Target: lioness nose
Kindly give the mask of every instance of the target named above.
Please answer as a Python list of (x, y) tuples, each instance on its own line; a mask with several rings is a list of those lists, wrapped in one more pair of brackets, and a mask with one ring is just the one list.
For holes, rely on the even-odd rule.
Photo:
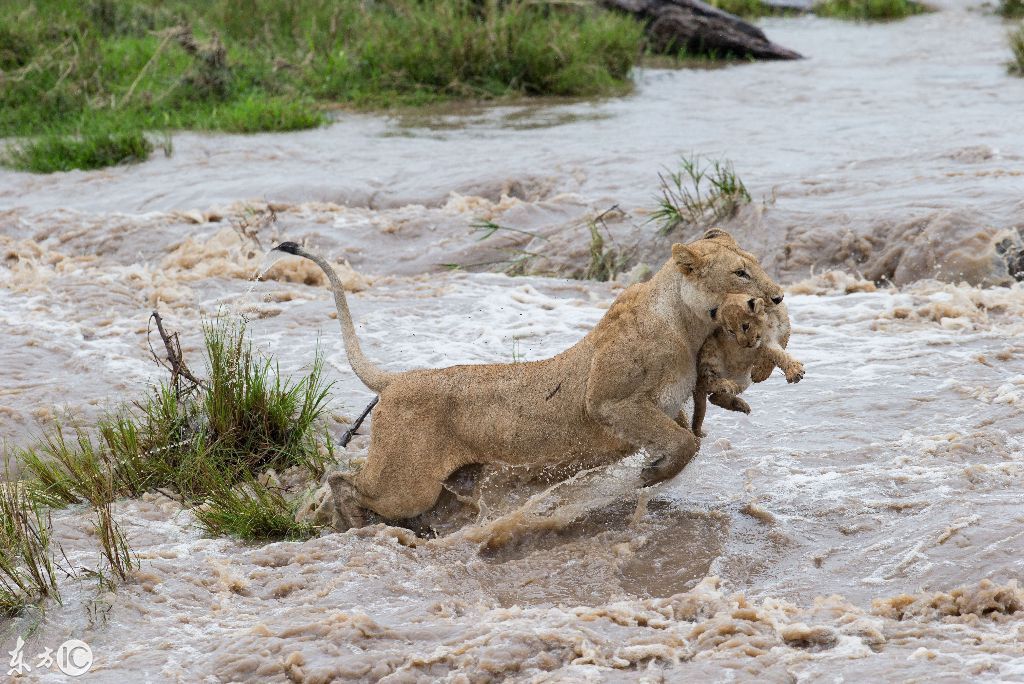
[(775, 304), (780, 304), (783, 300), (785, 295), (781, 294), (779, 295), (771, 298), (772, 302)]

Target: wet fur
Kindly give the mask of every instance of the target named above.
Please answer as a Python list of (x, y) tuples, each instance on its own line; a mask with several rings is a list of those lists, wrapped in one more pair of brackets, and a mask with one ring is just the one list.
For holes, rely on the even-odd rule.
[(433, 507), (448, 476), (466, 464), (494, 463), (574, 470), (606, 463), (644, 449), (653, 460), (643, 473), (643, 485), (651, 485), (677, 475), (700, 448), (680, 408), (695, 388), (698, 351), (717, 325), (709, 315), (731, 291), (781, 300), (782, 290), (769, 279), (753, 256), (743, 251), (726, 232), (714, 230), (695, 243), (673, 245), (672, 256), (650, 281), (628, 287), (615, 301), (593, 330), (575, 345), (553, 358), (526, 363), (471, 365), (388, 373), (368, 362), (359, 347), (344, 292), (329, 263), (289, 242), (277, 248), (316, 261), (331, 280), (350, 364), (363, 382), (381, 396), (372, 416), (371, 443), (366, 464), (355, 474), (334, 474), (328, 479), (334, 494), (336, 526), (342, 529), (365, 524), (365, 508), (391, 520), (411, 518)]
[(764, 300), (743, 295), (729, 295), (717, 313), (720, 326), (705, 342), (700, 352), (698, 367), (698, 381), (694, 393), (694, 409), (691, 428), (698, 437), (703, 436), (702, 426), (708, 401), (727, 410), (750, 413), (750, 406), (738, 395), (753, 382), (760, 382), (767, 378), (776, 366), (782, 369), (789, 383), (799, 382), (804, 376), (803, 365), (785, 352), (791, 329), (788, 312), (784, 304), (767, 307)]

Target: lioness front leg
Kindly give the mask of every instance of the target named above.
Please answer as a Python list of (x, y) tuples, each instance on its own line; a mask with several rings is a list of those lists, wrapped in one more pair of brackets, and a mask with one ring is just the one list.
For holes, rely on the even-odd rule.
[(803, 364), (788, 354), (779, 345), (771, 345), (765, 348), (765, 352), (775, 365), (779, 367), (784, 373), (788, 383), (794, 383), (798, 382), (803, 378), (805, 373)]
[(646, 487), (671, 478), (680, 472), (699, 450), (699, 441), (691, 431), (681, 426), (666, 414), (652, 401), (636, 397), (617, 401), (588, 401), (588, 407), (595, 418), (619, 437), (637, 448), (645, 448), (654, 459), (641, 473), (642, 486)]
[(363, 527), (366, 523), (365, 512), (359, 501), (357, 492), (346, 476), (340, 473), (334, 473), (327, 478), (332, 491), (334, 507), (334, 519), (333, 526), (337, 529), (342, 531), (353, 528)]

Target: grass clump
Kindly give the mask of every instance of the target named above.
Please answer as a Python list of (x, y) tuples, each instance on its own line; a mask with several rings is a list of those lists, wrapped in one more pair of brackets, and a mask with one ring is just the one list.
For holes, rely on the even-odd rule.
[[(464, 0), (389, 0), (385, 2), (337, 2), (333, 0), (215, 0), (199, 3), (182, 0), (0, 0), (0, 137), (41, 135), (44, 139), (10, 161), (32, 169), (91, 168), (145, 158), (145, 130), (192, 129), (243, 132), (292, 130), (322, 125), (324, 105), (338, 103), (361, 108), (420, 104), (455, 98), (486, 98), (529, 95), (589, 96), (615, 94), (631, 89), (630, 73), (643, 45), (643, 26), (634, 19), (581, 4), (553, 6), (528, 0), (477, 3)], [(30, 160), (51, 158), (60, 151), (73, 161), (30, 164)]]
[(1024, 77), (1024, 23), (1014, 31), (1009, 34), (1009, 43), (1012, 56), (1011, 60), (1008, 64), (1008, 71), (1013, 75)]
[(653, 212), (651, 220), (657, 222), (663, 235), (671, 232), (681, 225), (686, 225), (701, 229), (733, 216), (741, 206), (751, 201), (751, 196), (729, 161), (707, 160), (695, 155), (681, 158), (678, 169), (659, 174), (660, 188), (658, 200), (658, 209)]
[(1001, 0), (996, 10), (999, 15), (1005, 18), (1019, 18), (1024, 17), (1024, 0)]
[(96, 534), (100, 542), (100, 551), (109, 571), (122, 582), (127, 581), (139, 567), (138, 559), (130, 547), (123, 533), (113, 517), (110, 502), (95, 507), (96, 521)]
[(589, 250), (590, 254), (590, 260), (587, 268), (581, 279), (604, 282), (614, 280), (625, 268), (631, 257), (615, 245), (605, 220), (607, 215), (618, 210), (618, 204), (591, 220), (587, 224), (590, 236)]
[(295, 521), (296, 502), (289, 501), (278, 491), (259, 481), (251, 481), (239, 486), (222, 486), (213, 491), (205, 504), (195, 510), (196, 517), (200, 524), (208, 533), (216, 535), (229, 535), (248, 540), (306, 540), (315, 534), (316, 529), (314, 525)]
[(848, 20), (863, 21), (879, 21), (896, 20), (930, 11), (926, 5), (910, 0), (824, 0), (813, 5), (813, 12), (818, 16)]
[(147, 160), (153, 149), (153, 143), (140, 131), (119, 132), (91, 132), (80, 135), (68, 135), (52, 133), (13, 144), (7, 151), (3, 160), (6, 165), (17, 170), (41, 173), (79, 169), (86, 170)]
[(53, 556), (50, 550), (51, 536), (50, 523), (42, 504), (33, 498), (28, 490), (17, 481), (0, 481), (0, 617), (13, 617), (20, 613), (25, 607), (48, 597), (59, 599)]
[(56, 425), (36, 447), (22, 450), (20, 459), (31, 478), (29, 485), (36, 502), (55, 507), (88, 501), (98, 511), (105, 554), (116, 574), (131, 566), (126, 544), (109, 525), (109, 503), (120, 496), (137, 496), (150, 490), (172, 491), (194, 509), (249, 516), (260, 506), (266, 506), (264, 522), (229, 526), (222, 520), (205, 524), (211, 513), (196, 513), (209, 531), (236, 529), (237, 533), (290, 538), (307, 534), (311, 528), (293, 523), (285, 534), (283, 500), (269, 494), (254, 496), (241, 493), (263, 472), (298, 467), (314, 478), (320, 478), (331, 455), (330, 445), (318, 431), (329, 389), (322, 377), (323, 358), (318, 354), (310, 371), (297, 381), (283, 379), (274, 360), (260, 356), (247, 340), (244, 325), (218, 320), (204, 327), (207, 377), (199, 383), (179, 381), (160, 385), (146, 400), (123, 408), (100, 422), (95, 437), (80, 428), (72, 438), (64, 427)]

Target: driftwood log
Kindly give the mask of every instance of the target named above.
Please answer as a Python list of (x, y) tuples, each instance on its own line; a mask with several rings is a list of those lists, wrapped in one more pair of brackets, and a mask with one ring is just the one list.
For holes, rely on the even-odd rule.
[(597, 0), (598, 4), (606, 8), (628, 13), (645, 23), (649, 47), (653, 52), (675, 54), (684, 49), (692, 53), (711, 53), (721, 56), (731, 56), (764, 60), (778, 60), (801, 59), (800, 54), (771, 42), (759, 28), (700, 0)]

